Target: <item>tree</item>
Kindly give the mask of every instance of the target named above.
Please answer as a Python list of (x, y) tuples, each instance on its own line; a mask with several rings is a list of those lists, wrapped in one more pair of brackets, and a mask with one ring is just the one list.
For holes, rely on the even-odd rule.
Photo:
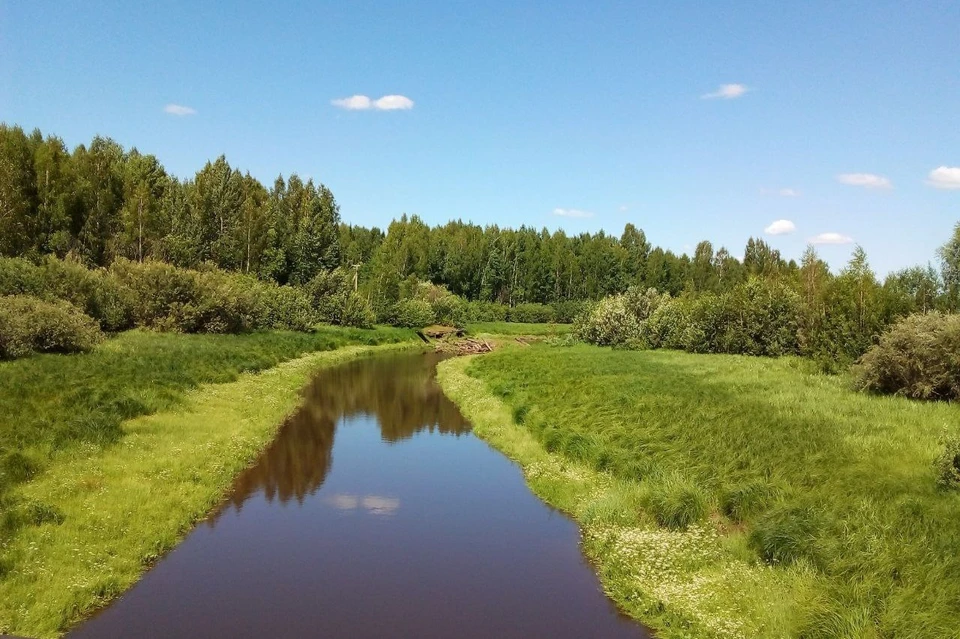
[(28, 138), (19, 127), (9, 127), (0, 124), (0, 255), (20, 255), (34, 247), (36, 233), (34, 225), (37, 206), (36, 180), (33, 169), (33, 156)]
[(151, 155), (142, 155), (135, 149), (129, 153), (123, 168), (123, 205), (120, 212), (122, 230), (117, 240), (116, 253), (141, 262), (148, 256), (153, 254), (166, 230), (160, 220), (161, 206), (168, 181), (166, 173), (156, 158)]
[(941, 272), (946, 294), (948, 309), (952, 312), (960, 311), (960, 221), (955, 226), (951, 237), (938, 251), (938, 255), (941, 261)]
[(79, 230), (76, 244), (79, 254), (89, 263), (102, 266), (107, 264), (113, 259), (112, 244), (121, 227), (120, 213), (123, 203), (123, 187), (124, 153), (122, 147), (111, 139), (96, 136), (88, 148), (81, 145), (73, 153), (78, 195), (81, 202), (78, 218), (74, 223)]

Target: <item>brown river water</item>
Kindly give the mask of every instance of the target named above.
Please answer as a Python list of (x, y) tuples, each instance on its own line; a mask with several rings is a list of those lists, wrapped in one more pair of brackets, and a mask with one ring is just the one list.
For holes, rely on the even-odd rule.
[(603, 594), (593, 570), (580, 552), (577, 526), (529, 492), (519, 468), (470, 432), (470, 425), (435, 382), (436, 355), (405, 354), (369, 358), (318, 373), (304, 391), (304, 405), (286, 423), (255, 465), (239, 476), (227, 501), (122, 597), (69, 634), (70, 639), (113, 637), (263, 638), (282, 637), (538, 638), (651, 637), (642, 627), (625, 618)]

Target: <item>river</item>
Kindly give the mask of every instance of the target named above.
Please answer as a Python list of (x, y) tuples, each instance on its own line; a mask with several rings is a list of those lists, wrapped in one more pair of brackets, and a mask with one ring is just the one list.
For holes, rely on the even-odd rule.
[(593, 570), (579, 550), (577, 525), (531, 494), (518, 467), (470, 433), (470, 425), (435, 384), (436, 355), (405, 354), (367, 358), (318, 373), (304, 391), (304, 404), (284, 425), (256, 463), (238, 478), (227, 500), (127, 593), (70, 633), (69, 637), (159, 637), (300, 637), (523, 638), (649, 637), (642, 627), (623, 617), (602, 592)]

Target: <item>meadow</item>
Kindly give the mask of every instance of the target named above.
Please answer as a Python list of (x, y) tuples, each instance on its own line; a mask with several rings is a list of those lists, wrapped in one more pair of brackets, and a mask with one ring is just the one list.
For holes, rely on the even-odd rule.
[(220, 500), (237, 473), (254, 459), (298, 401), (298, 392), (316, 369), (384, 349), (415, 347), (412, 331), (389, 328), (370, 330), (319, 327), (312, 333), (266, 332), (243, 335), (190, 335), (129, 331), (101, 344), (88, 354), (38, 355), (0, 364), (0, 445), (3, 449), (4, 473), (0, 507), (0, 631), (32, 636), (55, 636), (129, 587), (152, 562), (168, 550)]
[(585, 551), (596, 564), (607, 592), (629, 613), (659, 630), (661, 637), (955, 637), (960, 623), (960, 493), (939, 487), (936, 463), (944, 450), (944, 438), (960, 434), (960, 414), (955, 404), (917, 402), (897, 397), (880, 397), (852, 391), (850, 377), (819, 375), (811, 362), (797, 358), (774, 359), (658, 351), (620, 351), (591, 346), (555, 347), (541, 345), (441, 364), (441, 384), (474, 424), (476, 432), (522, 464), (533, 490), (553, 505), (573, 515), (582, 525)]

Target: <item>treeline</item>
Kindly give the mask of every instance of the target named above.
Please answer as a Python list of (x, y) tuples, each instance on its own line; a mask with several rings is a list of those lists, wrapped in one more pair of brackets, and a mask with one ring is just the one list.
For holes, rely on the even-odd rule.
[[(845, 269), (835, 275), (810, 247), (799, 263), (787, 259), (761, 239), (749, 238), (741, 256), (703, 240), (689, 256), (653, 246), (640, 228), (628, 223), (619, 237), (602, 232), (571, 235), (526, 227), (511, 229), (454, 221), (432, 228), (417, 217), (402, 216), (383, 230), (341, 223), (337, 202), (329, 189), (294, 176), (277, 178), (270, 188), (234, 168), (222, 157), (205, 165), (191, 180), (169, 176), (157, 159), (100, 137), (70, 152), (59, 138), (0, 124), (0, 255), (24, 257), (38, 264), (48, 254), (93, 268), (111, 269), (115, 263), (165, 263), (197, 273), (217, 269), (268, 284), (298, 288), (311, 299), (316, 315), (408, 325), (444, 321), (459, 323), (471, 320), (572, 321), (586, 303), (651, 289), (670, 299), (653, 323), (672, 312), (678, 319), (654, 334), (640, 336), (652, 344), (708, 351), (797, 352), (850, 359), (860, 354), (898, 317), (932, 311), (955, 312), (960, 304), (960, 241), (956, 237), (941, 250), (939, 270), (930, 265), (903, 269), (879, 281), (859, 248)], [(793, 318), (781, 328), (788, 338), (744, 338), (752, 329), (743, 308), (775, 304), (781, 317)]]
[(725, 353), (769, 356), (798, 355), (814, 358), (825, 370), (836, 370), (857, 360), (857, 383), (863, 389), (930, 399), (960, 399), (960, 323), (956, 314), (960, 262), (960, 222), (951, 237), (938, 252), (941, 268), (939, 272), (930, 267), (909, 269), (889, 276), (881, 284), (870, 268), (864, 251), (858, 246), (846, 267), (834, 277), (810, 246), (795, 273), (753, 277), (726, 290), (689, 293), (676, 297), (653, 288), (630, 287), (626, 292), (605, 297), (576, 319), (575, 335), (593, 344), (642, 349), (670, 348), (699, 353)]
[(286, 180), (279, 176), (269, 190), (254, 178), (231, 167), (224, 157), (208, 163), (190, 180), (180, 180), (168, 174), (155, 156), (125, 150), (112, 139), (99, 137), (70, 151), (58, 137), (44, 136), (37, 130), (27, 136), (20, 128), (0, 125), (0, 255), (37, 258), (50, 254), (60, 257), (71, 255), (91, 267), (106, 266), (121, 258), (142, 262), (150, 259), (192, 269), (206, 263), (231, 271), (237, 271), (282, 284), (308, 282), (319, 272), (340, 266), (339, 209), (330, 189), (292, 175)]

